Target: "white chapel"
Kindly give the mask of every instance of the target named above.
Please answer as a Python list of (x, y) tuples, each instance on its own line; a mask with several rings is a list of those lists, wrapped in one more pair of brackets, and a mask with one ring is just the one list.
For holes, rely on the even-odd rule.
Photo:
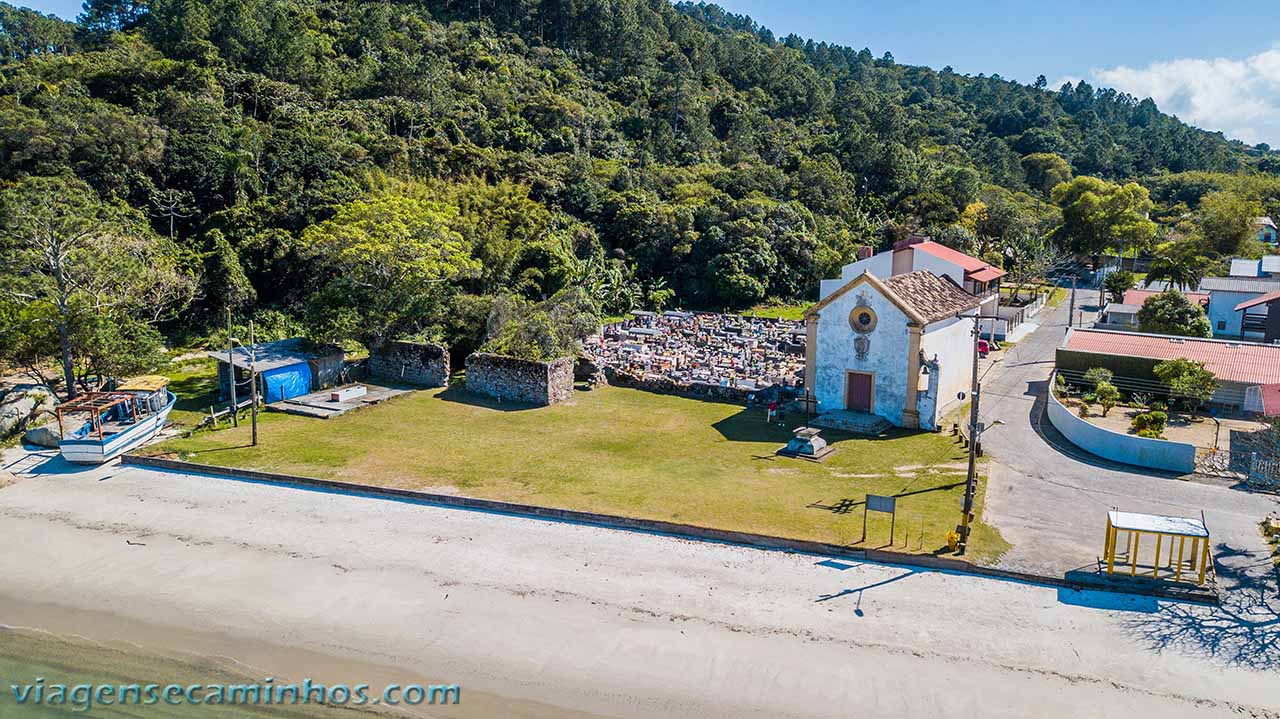
[[(985, 314), (998, 293), (990, 289), (1004, 272), (970, 256), (945, 248), (946, 253), (919, 249), (926, 240), (915, 238), (885, 252), (846, 266), (839, 281), (823, 281), (824, 298), (806, 312), (807, 347), (805, 379), (806, 396), (816, 402), (817, 426), (840, 428), (858, 425), (857, 418), (872, 415), (898, 427), (937, 430), (941, 417), (962, 401), (959, 394), (969, 392), (973, 367), (973, 334), (976, 314)], [(949, 264), (960, 265), (952, 271), (938, 261), (943, 253)]]

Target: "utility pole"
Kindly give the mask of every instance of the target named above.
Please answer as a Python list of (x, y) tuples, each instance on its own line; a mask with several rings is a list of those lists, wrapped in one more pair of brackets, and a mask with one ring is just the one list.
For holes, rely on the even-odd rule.
[(957, 555), (963, 555), (966, 551), (972, 517), (974, 497), (976, 490), (976, 448), (978, 440), (977, 424), (979, 415), (980, 387), (978, 366), (979, 362), (980, 321), (981, 315), (976, 315), (973, 333), (973, 354), (971, 388), (971, 404), (969, 422), (969, 436), (967, 477), (963, 501), (961, 523), (957, 529), (960, 537)]
[(255, 363), (256, 359), (256, 353), (253, 321), (249, 320), (249, 363), (251, 379), (252, 395), (252, 408), (251, 412), (252, 430), (252, 446), (257, 446), (258, 442), (258, 388)]
[(979, 344), (981, 337), (981, 320), (1000, 320), (998, 315), (979, 315), (974, 315), (973, 344), (973, 358), (971, 384), (971, 403), (969, 423), (968, 468), (962, 510), (961, 524), (956, 528), (960, 538), (957, 554), (962, 556), (966, 550), (972, 522), (977, 488), (976, 467), (976, 452), (981, 433), (979, 427), (980, 395), (981, 391), (978, 366), (980, 357)]
[(232, 329), (232, 315), (230, 307), (226, 308), (227, 321), (228, 343), (228, 358), (231, 414), (234, 427), (238, 427), (238, 410), (236, 386), (237, 382), (235, 365), (234, 360), (234, 335)]
[(1068, 321), (1068, 328), (1073, 327), (1074, 323), (1076, 298), (1076, 279), (1073, 275), (1072, 280), (1070, 302)]

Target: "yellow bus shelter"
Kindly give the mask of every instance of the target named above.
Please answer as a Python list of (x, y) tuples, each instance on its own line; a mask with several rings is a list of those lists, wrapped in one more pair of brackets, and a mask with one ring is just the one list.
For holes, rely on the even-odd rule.
[[(1108, 512), (1104, 556), (1107, 573), (1180, 581), (1193, 581), (1198, 585), (1204, 585), (1207, 571), (1212, 567), (1209, 532), (1203, 519), (1113, 511)], [(1146, 561), (1140, 553), (1145, 548)]]

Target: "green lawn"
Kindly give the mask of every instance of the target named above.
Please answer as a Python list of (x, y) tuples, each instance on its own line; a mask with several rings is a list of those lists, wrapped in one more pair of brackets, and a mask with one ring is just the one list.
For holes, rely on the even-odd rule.
[(171, 380), (169, 388), (178, 398), (169, 420), (184, 427), (193, 427), (208, 416), (210, 406), (218, 403), (218, 396), (216, 368), (217, 362), (211, 358), (205, 357), (174, 363), (160, 372)]
[[(785, 427), (765, 424), (763, 411), (610, 387), (577, 392), (573, 403), (535, 410), (501, 406), (455, 388), (419, 392), (336, 419), (318, 420), (267, 412), (262, 416), (259, 448), (248, 447), (249, 425), (203, 432), (152, 447), (147, 451), (208, 464), (243, 467), (385, 486), (401, 487), (616, 514), (845, 544), (858, 543), (862, 529), (862, 504), (867, 493), (899, 496), (897, 549), (903, 550), (903, 531), (910, 529), (909, 551), (934, 552), (945, 546), (945, 535), (958, 522), (966, 453), (947, 436), (900, 432), (883, 439), (830, 436), (839, 450), (821, 464), (772, 455), (791, 435)], [(972, 536), (971, 552), (992, 558), (1008, 548), (995, 531), (980, 523)], [(878, 547), (888, 544), (888, 518), (873, 515), (867, 546)]]
[(760, 318), (799, 321), (803, 320), (804, 313), (812, 304), (793, 305), (777, 303), (764, 303), (742, 313), (745, 316), (755, 316)]

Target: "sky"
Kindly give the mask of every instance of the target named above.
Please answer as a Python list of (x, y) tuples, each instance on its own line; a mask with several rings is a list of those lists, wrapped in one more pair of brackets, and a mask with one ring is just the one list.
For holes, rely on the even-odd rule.
[[(1001, 0), (877, 0), (718, 0), (725, 9), (750, 16), (780, 37), (793, 33), (808, 38), (872, 50), (877, 57), (890, 50), (898, 62), (940, 68), (949, 65), (957, 72), (994, 74), (1029, 83), (1042, 73), (1055, 89), (1063, 82), (1081, 80), (1154, 99), (1161, 109), (1195, 125), (1252, 143), (1265, 142), (1280, 148), (1280, 22), (1280, 9), (1275, 0), (1231, 0), (1224, 2), (1173, 0), (1075, 0), (1066, 3)], [(70, 19), (80, 12), (80, 0), (10, 0)]]

